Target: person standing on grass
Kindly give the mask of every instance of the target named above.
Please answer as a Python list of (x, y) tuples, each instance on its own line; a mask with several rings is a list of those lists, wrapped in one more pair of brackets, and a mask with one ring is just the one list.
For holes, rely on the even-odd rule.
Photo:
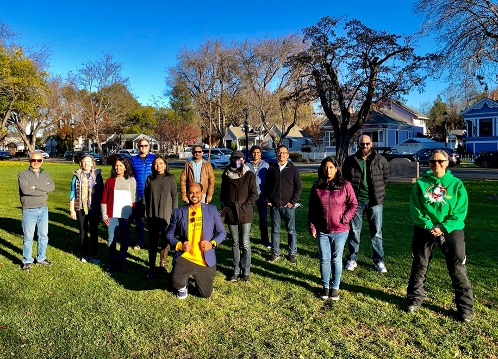
[(251, 147), (250, 151), (253, 160), (246, 164), (250, 171), (254, 173), (256, 177), (256, 185), (258, 193), (258, 198), (256, 202), (256, 208), (258, 212), (259, 220), (259, 227), (262, 244), (269, 249), (271, 248), (268, 232), (267, 209), (264, 193), (264, 187), (269, 164), (265, 161), (261, 159), (262, 153), (262, 148), (256, 145)]
[(55, 185), (50, 176), (42, 167), (43, 159), (41, 152), (32, 152), (29, 159), (30, 165), (28, 169), (19, 173), (18, 178), (19, 193), (22, 210), (23, 248), (22, 247), (23, 254), (22, 269), (28, 271), (30, 270), (34, 260), (32, 256), (32, 250), (35, 228), (37, 228), (38, 243), (37, 248), (36, 265), (51, 266), (53, 263), (47, 259), (46, 254), (48, 243), (48, 207), (47, 202), (49, 193), (55, 191)]
[(80, 161), (80, 168), (74, 172), (71, 183), (69, 209), (70, 207), (70, 217), (78, 222), (80, 241), (82, 248), (82, 254), (81, 261), (85, 262), (89, 261), (96, 264), (100, 263), (97, 257), (98, 245), (98, 227), (101, 215), (101, 203), (103, 187), (103, 181), (100, 169), (95, 169), (95, 160), (91, 155), (87, 154), (82, 157)]
[(188, 281), (191, 275), (194, 279), (197, 289), (201, 297), (208, 298), (212, 295), (214, 278), (216, 271), (216, 260), (215, 249), (222, 243), (226, 236), (226, 232), (221, 218), (216, 206), (202, 203), (202, 185), (198, 183), (191, 183), (187, 189), (188, 193), (189, 203), (183, 207), (175, 209), (166, 233), (166, 237), (175, 251), (173, 259), (172, 286), (177, 292), (177, 298), (182, 299), (188, 298)]
[[(318, 180), (313, 185), (310, 193), (308, 218), (310, 234), (318, 240), (318, 248), (320, 263), (320, 270), (323, 289), (321, 299), (339, 300), (338, 292), (340, 284), (343, 264), (342, 259), (343, 251), (349, 231), (349, 223), (355, 215), (358, 204), (351, 184), (342, 177), (341, 169), (336, 159), (331, 157), (326, 157), (321, 163), (318, 172)], [(330, 275), (332, 271), (332, 288), (330, 288)]]
[[(137, 197), (136, 184), (129, 161), (121, 157), (118, 157), (112, 167), (111, 173), (111, 177), (106, 180), (102, 196), (101, 207), (103, 221), (108, 228), (108, 242), (110, 262), (108, 270), (110, 271), (118, 270), (125, 271), (125, 263), (129, 242), (130, 223), (133, 218), (133, 213)], [(121, 238), (120, 253), (119, 258), (116, 251), (117, 237), (118, 233)]]
[(383, 273), (387, 272), (384, 255), (382, 230), (383, 205), (385, 194), (385, 189), (389, 175), (388, 161), (374, 150), (372, 150), (372, 142), (369, 136), (361, 135), (358, 142), (359, 149), (356, 153), (346, 158), (342, 168), (344, 178), (352, 184), (357, 198), (358, 204), (356, 213), (350, 224), (350, 231), (348, 241), (349, 256), (345, 269), (353, 272), (357, 266), (363, 217), (366, 214), (369, 226), (373, 251), (373, 259), (375, 266), (375, 270)]
[[(137, 204), (142, 207), (142, 200), (144, 193), (145, 183), (147, 178), (152, 172), (152, 162), (157, 156), (154, 154), (150, 153), (150, 142), (144, 138), (139, 141), (139, 155), (131, 157), (131, 162), (133, 171), (133, 175), (136, 181), (137, 189)], [(135, 221), (136, 240), (135, 241), (134, 250), (139, 250), (145, 246), (144, 237), (144, 224), (140, 216), (136, 216)], [(138, 213), (142, 213), (144, 209), (140, 208), (137, 208)]]
[(415, 224), (412, 242), (412, 267), (407, 292), (408, 312), (412, 313), (420, 308), (423, 300), (426, 275), (434, 247), (438, 244), (445, 257), (447, 267), (455, 293), (455, 301), (457, 308), (459, 321), (468, 322), (472, 321), (474, 303), (473, 294), (470, 283), (467, 277), (465, 248), (464, 223), (468, 209), (468, 198), (466, 190), (462, 182), (446, 169), (448, 165), (448, 153), (443, 150), (435, 150), (429, 160), (430, 169), (414, 185), (411, 196), (410, 209), (411, 216)]
[(222, 212), (224, 215), (224, 220), (228, 227), (233, 240), (232, 248), (234, 272), (229, 281), (236, 282), (242, 274), (242, 281), (250, 281), (251, 251), (250, 234), (253, 217), (253, 211), (252, 206), (258, 198), (255, 176), (244, 163), (243, 153), (239, 151), (234, 151), (231, 155), (229, 164), (222, 174), (222, 180), (220, 192), (220, 199)]
[(175, 176), (169, 172), (167, 164), (163, 157), (157, 156), (152, 163), (152, 173), (147, 179), (145, 185), (143, 201), (144, 212), (142, 218), (143, 222), (147, 221), (149, 230), (149, 271), (147, 275), (147, 279), (153, 279), (155, 275), (158, 244), (160, 243), (160, 263), (159, 267), (160, 273), (167, 273), (166, 266), (167, 255), (170, 247), (166, 238), (166, 231), (170, 221), (173, 210), (178, 207), (178, 203), (177, 186)]
[(279, 145), (276, 152), (278, 163), (270, 165), (266, 179), (264, 191), (267, 203), (270, 208), (270, 213), (272, 228), (271, 237), (272, 235), (272, 253), (269, 262), (274, 262), (279, 258), (280, 252), (280, 236), (281, 220), (285, 223), (288, 236), (289, 253), (288, 260), (292, 263), (296, 263), (297, 245), (297, 236), (295, 222), (295, 206), (300, 196), (302, 189), (301, 179), (298, 169), (288, 160), (289, 156), (288, 148), (284, 145)]
[(180, 189), (183, 203), (188, 203), (189, 201), (187, 190), (191, 183), (200, 183), (203, 189), (202, 196), (202, 202), (206, 203), (210, 203), (214, 194), (215, 178), (213, 168), (209, 161), (205, 161), (203, 158), (203, 151), (201, 145), (195, 145), (192, 150), (192, 160), (186, 161), (185, 165), (180, 178)]

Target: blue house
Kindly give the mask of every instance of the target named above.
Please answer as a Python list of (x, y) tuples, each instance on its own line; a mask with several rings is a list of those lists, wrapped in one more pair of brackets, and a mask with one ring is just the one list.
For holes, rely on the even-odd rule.
[(466, 139), (466, 151), (473, 153), (476, 155), (482, 152), (498, 150), (498, 102), (488, 98), (484, 98), (462, 112), (466, 127), (467, 138)]

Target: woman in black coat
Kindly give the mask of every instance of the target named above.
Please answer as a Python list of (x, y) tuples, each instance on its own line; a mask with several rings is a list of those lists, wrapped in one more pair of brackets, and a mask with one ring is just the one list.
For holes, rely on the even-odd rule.
[(258, 198), (255, 175), (244, 163), (243, 154), (239, 151), (234, 151), (230, 158), (230, 164), (224, 171), (222, 176), (221, 191), (220, 199), (222, 208), (222, 214), (231, 234), (233, 241), (232, 251), (233, 255), (234, 272), (231, 281), (237, 281), (241, 275), (243, 281), (249, 281), (250, 277), (251, 254), (250, 237), (251, 226), (253, 218), (253, 211), (252, 206)]

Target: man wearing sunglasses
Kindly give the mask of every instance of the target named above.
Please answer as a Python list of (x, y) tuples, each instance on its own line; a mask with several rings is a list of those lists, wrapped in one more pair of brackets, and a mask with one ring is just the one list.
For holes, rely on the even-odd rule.
[(48, 207), (47, 205), (48, 193), (55, 191), (55, 186), (49, 174), (42, 169), (43, 159), (41, 152), (33, 152), (30, 156), (30, 167), (26, 170), (19, 173), (18, 177), (19, 191), (22, 208), (23, 249), (23, 254), (22, 269), (28, 271), (30, 270), (34, 261), (32, 254), (32, 248), (35, 228), (37, 228), (38, 243), (37, 248), (36, 264), (43, 266), (51, 266), (53, 263), (46, 258), (46, 253), (48, 242)]
[[(150, 142), (144, 138), (139, 141), (139, 154), (132, 157), (131, 162), (133, 170), (133, 175), (136, 181), (137, 193), (137, 200), (136, 205), (141, 207), (144, 194), (145, 185), (147, 177), (152, 174), (152, 164), (157, 155), (150, 153)], [(136, 240), (134, 250), (139, 250), (144, 247), (144, 224), (142, 221), (141, 216), (135, 216)], [(143, 212), (142, 208), (136, 208), (137, 213), (141, 213)]]
[(203, 148), (199, 145), (195, 145), (192, 150), (192, 160), (188, 160), (185, 165), (180, 177), (180, 189), (183, 202), (188, 203), (189, 201), (187, 193), (187, 189), (191, 183), (201, 183), (203, 189), (202, 192), (202, 202), (206, 203), (210, 203), (214, 194), (215, 178), (213, 168), (209, 161), (205, 161), (203, 158)]
[(385, 188), (389, 174), (388, 161), (374, 150), (372, 150), (372, 142), (370, 137), (366, 135), (361, 135), (358, 142), (359, 148), (357, 152), (351, 156), (347, 157), (343, 165), (343, 175), (352, 185), (356, 195), (358, 203), (356, 214), (350, 223), (350, 231), (348, 241), (349, 256), (345, 269), (353, 272), (357, 265), (363, 216), (365, 213), (368, 219), (373, 251), (373, 260), (375, 264), (375, 270), (384, 273), (387, 271), (384, 261), (384, 256), (382, 232), (382, 225), (383, 205), (385, 192)]

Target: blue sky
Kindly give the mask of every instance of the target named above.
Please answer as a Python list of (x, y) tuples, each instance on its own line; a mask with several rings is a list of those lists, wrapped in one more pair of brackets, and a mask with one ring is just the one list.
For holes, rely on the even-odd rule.
[[(123, 64), (122, 75), (129, 78), (131, 90), (142, 104), (148, 104), (153, 96), (163, 96), (166, 89), (167, 68), (176, 64), (176, 55), (183, 47), (196, 48), (207, 38), (219, 38), (225, 41), (277, 36), (300, 32), (302, 28), (316, 24), (324, 16), (337, 16), (344, 15), (358, 19), (368, 26), (377, 29), (399, 34), (411, 34), (418, 30), (421, 20), (412, 13), (412, 1), (370, 0), (313, 2), (303, 1), (263, 1), (257, 0), (250, 2), (228, 1), (151, 1), (133, 2), (108, 0), (68, 1), (5, 1), (1, 7), (0, 20), (9, 25), (19, 36), (20, 43), (26, 47), (50, 46), (51, 51), (49, 73), (64, 76), (69, 72), (80, 68), (82, 63), (97, 59), (102, 52), (112, 54), (115, 60)], [(407, 104), (417, 110), (424, 101), (433, 101), (445, 87), (444, 83), (430, 81), (423, 94), (413, 93), (407, 99)], [(418, 51), (422, 54), (433, 50), (430, 43), (423, 43)]]

